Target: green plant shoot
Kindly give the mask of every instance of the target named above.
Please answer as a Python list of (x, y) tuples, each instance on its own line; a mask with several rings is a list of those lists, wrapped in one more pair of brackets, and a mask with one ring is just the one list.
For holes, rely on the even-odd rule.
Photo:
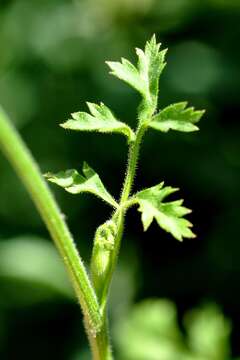
[(85, 178), (78, 174), (77, 170), (69, 170), (55, 174), (45, 174), (48, 180), (55, 183), (71, 193), (79, 193), (85, 191), (91, 192), (105, 201), (114, 208), (112, 217), (96, 230), (91, 261), (91, 275), (102, 313), (105, 317), (108, 292), (119, 251), (123, 230), (125, 213), (131, 205), (136, 204), (140, 212), (144, 230), (147, 230), (154, 218), (162, 229), (170, 233), (178, 240), (185, 238), (191, 238), (195, 236), (191, 229), (192, 225), (184, 216), (192, 211), (182, 205), (183, 200), (165, 201), (166, 197), (179, 189), (168, 186), (164, 186), (163, 182), (157, 185), (132, 194), (132, 189), (140, 147), (143, 136), (148, 129), (152, 129), (164, 132), (171, 130), (189, 132), (198, 130), (197, 124), (203, 114), (203, 111), (196, 111), (191, 107), (187, 108), (187, 102), (182, 102), (171, 105), (163, 109), (158, 109), (159, 78), (166, 64), (165, 60), (166, 50), (160, 50), (160, 44), (157, 43), (154, 35), (151, 40), (147, 43), (144, 50), (136, 49), (138, 60), (137, 67), (124, 58), (119, 62), (106, 62), (111, 70), (111, 74), (122, 80), (139, 92), (142, 98), (138, 111), (138, 123), (135, 131), (126, 124), (116, 118), (108, 107), (101, 103), (99, 105), (87, 103), (90, 113), (80, 112), (72, 114), (72, 118), (61, 125), (63, 128), (76, 131), (95, 131), (101, 133), (120, 133), (127, 137), (129, 146), (128, 166), (122, 192), (119, 201), (115, 200), (112, 195), (108, 192), (97, 174), (84, 163), (83, 170)]
[[(183, 206), (183, 200), (168, 200), (171, 194), (179, 190), (170, 186), (165, 186), (162, 178), (159, 184), (136, 192), (132, 191), (142, 139), (148, 130), (156, 130), (165, 133), (170, 130), (175, 131), (190, 132), (198, 130), (198, 123), (204, 112), (195, 110), (184, 102), (175, 103), (162, 109), (158, 108), (159, 80), (166, 64), (165, 59), (167, 49), (162, 50), (154, 35), (147, 43), (144, 50), (136, 49), (137, 65), (134, 65), (124, 58), (119, 62), (106, 62), (111, 71), (110, 73), (136, 90), (141, 95), (135, 131), (128, 125), (118, 119), (108, 107), (102, 103), (98, 104), (87, 103), (89, 112), (73, 112), (71, 119), (60, 125), (65, 129), (76, 131), (93, 131), (101, 133), (113, 133), (125, 135), (129, 147), (128, 160), (126, 174), (119, 199), (114, 199), (101, 180), (99, 175), (86, 163), (83, 164), (82, 173), (73, 169), (52, 173), (45, 174), (45, 178), (63, 188), (71, 194), (79, 194), (83, 192), (90, 192), (108, 204), (112, 209), (111, 217), (96, 229), (94, 238), (89, 277), (69, 235), (65, 230), (65, 238), (61, 238), (61, 233), (56, 231), (56, 227), (63, 226), (64, 230), (66, 225), (61, 219), (58, 208), (53, 208), (53, 199), (48, 200), (50, 207), (44, 206), (44, 198), (51, 195), (44, 193), (44, 189), (40, 187), (37, 196), (33, 189), (36, 179), (43, 181), (29, 156), (25, 147), (21, 143), (18, 148), (18, 160), (14, 153), (6, 143), (8, 141), (20, 143), (21, 140), (11, 127), (7, 125), (4, 116), (0, 116), (0, 130), (4, 128), (6, 139), (0, 138), (0, 142), (4, 151), (15, 167), (30, 193), (51, 233), (70, 273), (72, 281), (84, 313), (85, 325), (91, 347), (94, 360), (113, 360), (113, 353), (110, 345), (108, 331), (107, 308), (109, 289), (119, 253), (123, 233), (125, 216), (129, 207), (136, 205), (140, 213), (144, 231), (148, 229), (154, 219), (161, 229), (168, 232), (180, 242), (185, 238), (194, 238), (191, 222), (184, 217), (192, 211)], [(25, 158), (29, 173), (26, 181), (25, 169), (21, 167), (21, 157)], [(58, 221), (50, 221), (48, 217), (53, 218), (53, 212)]]

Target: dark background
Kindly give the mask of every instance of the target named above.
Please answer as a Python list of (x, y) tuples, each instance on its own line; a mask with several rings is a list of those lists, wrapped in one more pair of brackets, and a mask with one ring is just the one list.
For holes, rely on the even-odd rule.
[[(134, 302), (150, 297), (168, 298), (176, 303), (180, 318), (185, 311), (206, 301), (217, 303), (232, 323), (231, 342), (234, 356), (240, 356), (239, 336), (240, 268), (239, 209), (240, 155), (239, 129), (240, 59), (239, 41), (240, 35), (240, 0), (87, 0), (83, 1), (43, 0), (2, 1), (0, 3), (0, 102), (9, 114), (40, 165), (42, 172), (76, 168), (80, 170), (84, 159), (97, 171), (109, 190), (118, 198), (125, 172), (127, 149), (125, 139), (120, 136), (77, 133), (62, 130), (58, 124), (66, 120), (73, 111), (86, 110), (85, 101), (104, 102), (123, 120), (134, 126), (139, 97), (132, 89), (109, 75), (104, 60), (119, 60), (121, 56), (134, 61), (134, 47), (142, 47), (154, 32), (164, 47), (168, 47), (167, 66), (161, 78), (159, 103), (161, 107), (173, 102), (185, 100), (199, 109), (206, 108), (206, 113), (200, 123), (200, 132), (189, 134), (171, 132), (167, 134), (151, 131), (146, 136), (142, 147), (135, 189), (151, 186), (164, 180), (166, 184), (180, 188), (179, 196), (185, 199), (186, 206), (194, 210), (190, 217), (198, 238), (180, 243), (164, 232), (154, 223), (147, 232), (143, 233), (139, 214), (134, 208), (129, 211), (126, 230), (112, 297), (113, 307), (121, 313)], [(0, 359), (54, 359), (65, 360), (84, 359), (84, 355), (77, 357), (86, 348), (86, 340), (81, 326), (81, 315), (53, 251), (48, 235), (26, 192), (5, 159), (0, 156)], [(53, 190), (72, 230), (83, 258), (88, 262), (95, 227), (104, 222), (110, 213), (109, 207), (90, 195), (73, 196), (53, 186)]]

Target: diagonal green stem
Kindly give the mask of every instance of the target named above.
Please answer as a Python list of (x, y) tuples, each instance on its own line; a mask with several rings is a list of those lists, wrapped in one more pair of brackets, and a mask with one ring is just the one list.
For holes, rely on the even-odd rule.
[(31, 154), (18, 133), (12, 125), (4, 111), (0, 107), (0, 147), (3, 152), (19, 176), (29, 193), (49, 231), (63, 259), (84, 314), (86, 329), (91, 346), (94, 360), (110, 360), (112, 357), (106, 357), (106, 353), (110, 353), (107, 336), (106, 327), (106, 320), (103, 321), (96, 295), (90, 281), (83, 263), (79, 255), (71, 235), (56, 202), (43, 178), (39, 169)]

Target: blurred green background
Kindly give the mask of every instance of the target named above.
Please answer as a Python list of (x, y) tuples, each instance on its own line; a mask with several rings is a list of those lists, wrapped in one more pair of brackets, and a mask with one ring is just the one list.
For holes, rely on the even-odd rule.
[[(104, 102), (123, 120), (134, 126), (139, 97), (132, 89), (109, 75), (105, 60), (118, 60), (122, 56), (134, 61), (134, 47), (142, 47), (152, 34), (169, 49), (166, 67), (160, 81), (160, 106), (186, 99), (197, 108), (205, 108), (207, 112), (200, 124), (201, 132), (191, 134), (148, 132), (142, 148), (135, 188), (151, 186), (163, 180), (169, 185), (179, 188), (186, 205), (194, 210), (190, 217), (195, 226), (197, 238), (179, 243), (154, 225), (144, 234), (139, 215), (134, 208), (128, 214), (126, 231), (118, 267), (112, 288), (110, 314), (117, 359), (126, 360), (226, 360), (240, 356), (240, 257), (239, 224), (240, 144), (239, 140), (240, 86), (240, 0), (1, 0), (0, 5), (0, 101), (21, 133), (44, 172), (80, 167), (85, 159), (99, 174), (106, 185), (116, 197), (119, 193), (125, 170), (127, 149), (125, 139), (118, 136), (66, 132), (57, 125), (66, 120), (71, 112), (86, 110), (85, 101)], [(23, 359), (90, 360), (85, 336), (81, 323), (81, 313), (56, 252), (42, 223), (27, 194), (6, 160), (0, 156), (0, 359)], [(84, 259), (88, 263), (95, 228), (109, 217), (109, 207), (89, 195), (73, 196), (53, 186), (53, 190), (66, 217)]]

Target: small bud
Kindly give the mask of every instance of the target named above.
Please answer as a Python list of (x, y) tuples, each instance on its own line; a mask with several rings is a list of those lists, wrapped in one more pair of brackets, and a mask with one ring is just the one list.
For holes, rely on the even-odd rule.
[(96, 291), (99, 298), (101, 298), (102, 293), (106, 277), (110, 267), (111, 263), (111, 259), (112, 251), (114, 246), (114, 242), (116, 234), (116, 224), (111, 220), (110, 220), (99, 226), (96, 232), (95, 236), (93, 249), (91, 263), (91, 273), (94, 286)]

